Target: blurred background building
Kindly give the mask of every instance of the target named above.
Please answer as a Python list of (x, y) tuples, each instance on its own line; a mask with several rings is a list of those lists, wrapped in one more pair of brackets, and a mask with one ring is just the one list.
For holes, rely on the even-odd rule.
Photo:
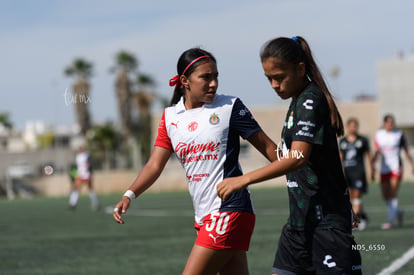
[(399, 53), (396, 57), (389, 59), (379, 60), (376, 65), (377, 94), (381, 117), (384, 115), (389, 113), (395, 116), (397, 127), (402, 129), (405, 133), (410, 145), (414, 144), (414, 55), (406, 56), (402, 53)]
[[(94, 179), (97, 192), (102, 194), (107, 193), (121, 192), (127, 188), (145, 163), (140, 161), (135, 161), (135, 165), (126, 166), (122, 160), (121, 147), (111, 146), (98, 146), (100, 144), (113, 144), (122, 139), (121, 128), (108, 125), (94, 125), (85, 137), (79, 136), (79, 129), (62, 129), (50, 127), (40, 121), (28, 121), (23, 132), (18, 133), (0, 123), (0, 194), (5, 193), (7, 179), (13, 181), (13, 185), (19, 187), (18, 192), (22, 192), (52, 196), (64, 196), (68, 194), (71, 186), (69, 182), (68, 169), (74, 158), (77, 147), (88, 138), (91, 148), (97, 145), (98, 152), (102, 152), (101, 161), (96, 163), (96, 167)], [(351, 117), (357, 118), (360, 123), (360, 133), (368, 137), (371, 142), (372, 150), (375, 132), (382, 126), (382, 118), (384, 114), (392, 113), (396, 119), (396, 126), (405, 132), (412, 152), (414, 141), (414, 97), (411, 93), (414, 89), (414, 56), (405, 57), (401, 54), (394, 58), (379, 60), (376, 66), (377, 96), (358, 96), (351, 102), (344, 102), (336, 100), (344, 122)], [(266, 133), (277, 143), (281, 142), (280, 133), (284, 122), (288, 101), (282, 104), (266, 107), (260, 107), (248, 106)], [(187, 188), (185, 176), (178, 162), (173, 155), (157, 182), (151, 189), (155, 191), (185, 189)], [(262, 156), (246, 141), (242, 140), (241, 145), (240, 162), (244, 171), (250, 171), (267, 164), (267, 160)], [(140, 116), (149, 118), (149, 129), (140, 127), (134, 130), (138, 132), (144, 131), (150, 133), (149, 148), (154, 144), (159, 122), (161, 118), (161, 111), (157, 111), (152, 115)], [(143, 160), (143, 151), (135, 146), (127, 148), (128, 156), (134, 156), (139, 160)], [(267, 181), (259, 186), (284, 185), (284, 177)], [(413, 176), (407, 164), (405, 167), (404, 180), (412, 180)], [(51, 166), (54, 170), (49, 174), (44, 174), (45, 166)], [(150, 114), (150, 108), (143, 108), (141, 103), (139, 110), (145, 109)]]

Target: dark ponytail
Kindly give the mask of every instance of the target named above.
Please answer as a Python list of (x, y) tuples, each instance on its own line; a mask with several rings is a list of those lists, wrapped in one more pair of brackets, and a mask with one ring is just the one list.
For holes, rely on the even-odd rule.
[(180, 81), (180, 76), (184, 75), (188, 78), (191, 74), (199, 64), (203, 64), (207, 60), (211, 60), (216, 64), (216, 59), (212, 54), (207, 51), (203, 50), (199, 48), (191, 48), (182, 53), (177, 63), (177, 75), (170, 80), (170, 86), (175, 86), (173, 95), (170, 102), (170, 106), (178, 103), (180, 99), (185, 93), (185, 89), (182, 85)]
[(310, 47), (304, 38), (296, 35), (295, 37), (291, 38), (280, 37), (267, 42), (262, 49), (260, 55), (262, 62), (268, 58), (275, 57), (282, 59), (285, 62), (292, 65), (296, 65), (302, 62), (305, 64), (307, 77), (321, 89), (325, 96), (330, 110), (332, 126), (336, 129), (337, 136), (342, 136), (344, 133), (344, 127), (342, 119), (337, 107), (329, 90), (312, 55)]

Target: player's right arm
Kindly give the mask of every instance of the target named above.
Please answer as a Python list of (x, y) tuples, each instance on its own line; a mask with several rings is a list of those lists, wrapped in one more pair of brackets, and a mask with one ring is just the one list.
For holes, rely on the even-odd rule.
[[(129, 188), (135, 195), (135, 198), (141, 194), (153, 184), (160, 175), (166, 164), (171, 154), (171, 150), (159, 146), (155, 146), (150, 158), (133, 183)], [(121, 224), (125, 223), (122, 219), (121, 215), (125, 214), (130, 205), (131, 200), (128, 196), (123, 196), (120, 202), (117, 203), (114, 210), (113, 215), (114, 220)]]

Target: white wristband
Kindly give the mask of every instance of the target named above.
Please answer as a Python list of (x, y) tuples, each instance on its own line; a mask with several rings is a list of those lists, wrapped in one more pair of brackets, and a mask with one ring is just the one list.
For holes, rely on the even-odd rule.
[(124, 194), (123, 196), (127, 196), (131, 201), (135, 199), (136, 197), (134, 192), (130, 190), (127, 190)]

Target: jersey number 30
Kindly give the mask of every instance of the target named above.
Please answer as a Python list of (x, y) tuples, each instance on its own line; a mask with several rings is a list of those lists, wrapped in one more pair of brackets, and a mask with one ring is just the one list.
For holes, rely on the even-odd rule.
[(211, 223), (206, 226), (206, 231), (211, 232), (216, 226), (216, 233), (220, 235), (223, 235), (226, 231), (230, 217), (228, 213), (224, 212), (222, 213), (215, 213), (211, 214)]

